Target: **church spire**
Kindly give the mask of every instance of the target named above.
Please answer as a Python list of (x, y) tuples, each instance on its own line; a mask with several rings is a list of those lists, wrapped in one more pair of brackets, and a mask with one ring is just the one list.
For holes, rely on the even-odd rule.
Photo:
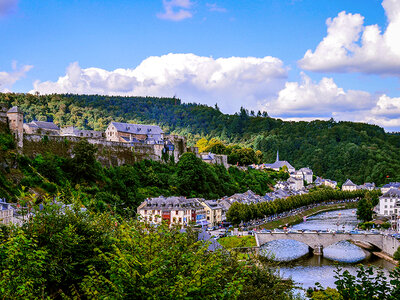
[(279, 150), (277, 150), (276, 162), (280, 161), (279, 160)]

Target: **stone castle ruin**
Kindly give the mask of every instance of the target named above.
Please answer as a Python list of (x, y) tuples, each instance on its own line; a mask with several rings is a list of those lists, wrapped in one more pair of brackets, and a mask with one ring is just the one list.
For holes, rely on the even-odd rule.
[(97, 159), (105, 166), (114, 166), (133, 163), (145, 159), (149, 159), (157, 161), (164, 161), (173, 159), (176, 163), (184, 152), (194, 152), (198, 157), (198, 152), (196, 147), (187, 147), (187, 143), (185, 138), (181, 136), (164, 134), (160, 127), (155, 125), (148, 125), (121, 123), (111, 122), (105, 132), (90, 130), (82, 130), (72, 126), (60, 128), (52, 122), (34, 121), (28, 123), (24, 123), (24, 115), (20, 108), (14, 106), (10, 109), (4, 104), (0, 104), (0, 126), (8, 127), (15, 138), (19, 151), (24, 154), (30, 157), (50, 152), (60, 156), (67, 157), (71, 156), (74, 145), (85, 138), (89, 143), (98, 146)]

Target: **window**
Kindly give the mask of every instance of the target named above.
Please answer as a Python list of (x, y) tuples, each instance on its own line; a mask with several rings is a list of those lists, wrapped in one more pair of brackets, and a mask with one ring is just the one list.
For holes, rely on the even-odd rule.
[(182, 218), (179, 218), (179, 223), (181, 223), (182, 222)]
[(385, 205), (384, 208), (387, 208), (387, 205)]
[(177, 211), (176, 209), (176, 215), (180, 214), (179, 213), (178, 209)]

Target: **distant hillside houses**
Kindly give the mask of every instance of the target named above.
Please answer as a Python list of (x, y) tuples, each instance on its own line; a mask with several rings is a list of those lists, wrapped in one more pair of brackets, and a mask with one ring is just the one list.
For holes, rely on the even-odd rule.
[[(286, 168), (290, 175), (290, 177), (296, 179), (294, 180), (299, 180), (304, 181), (308, 184), (312, 183), (313, 181), (313, 171), (309, 168), (302, 168), (296, 171), (294, 167), (287, 161), (281, 161), (279, 158), (279, 151), (278, 149), (275, 162), (271, 164), (265, 164), (249, 166), (258, 169), (271, 169), (277, 171), (281, 170), (282, 168)], [(298, 189), (302, 188), (297, 185), (297, 189)], [(290, 182), (293, 184), (294, 182), (295, 181)]]

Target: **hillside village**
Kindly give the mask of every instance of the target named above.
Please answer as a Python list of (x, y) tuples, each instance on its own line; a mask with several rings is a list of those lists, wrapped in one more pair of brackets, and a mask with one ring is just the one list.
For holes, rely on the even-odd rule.
[[(0, 122), (7, 124), (16, 139), (19, 149), (23, 149), (25, 141), (39, 141), (44, 137), (55, 139), (85, 139), (90, 143), (98, 145), (102, 144), (108, 147), (116, 146), (130, 148), (141, 149), (149, 155), (141, 157), (161, 161), (163, 154), (172, 155), (177, 162), (184, 152), (193, 152), (206, 163), (219, 164), (229, 167), (226, 155), (218, 155), (211, 153), (198, 153), (197, 147), (187, 147), (185, 137), (165, 134), (158, 125), (135, 124), (111, 122), (105, 131), (85, 130), (79, 129), (73, 126), (59, 127), (52, 122), (42, 121), (32, 121), (25, 124), (23, 112), (16, 106), (9, 109), (4, 105), (0, 105)], [(171, 224), (185, 226), (193, 222), (205, 226), (213, 227), (226, 221), (226, 213), (234, 202), (249, 204), (272, 201), (292, 196), (306, 194), (313, 188), (323, 186), (337, 189), (337, 182), (330, 179), (325, 179), (315, 176), (310, 168), (305, 167), (297, 170), (288, 162), (279, 158), (279, 151), (277, 151), (275, 162), (270, 164), (251, 165), (247, 167), (259, 170), (270, 169), (277, 171), (284, 170), (289, 173), (289, 178), (285, 181), (278, 181), (273, 188), (273, 191), (261, 196), (249, 191), (216, 200), (207, 200), (199, 198), (187, 199), (183, 197), (161, 197), (145, 200), (137, 209), (138, 214), (147, 222), (158, 223), (164, 220)], [(390, 218), (393, 229), (400, 228), (400, 183), (391, 183), (382, 187), (382, 194), (379, 205), (374, 209), (379, 216)], [(2, 209), (0, 215), (3, 223), (22, 222), (16, 218), (13, 222), (14, 207), (3, 200), (0, 204)], [(375, 183), (365, 183), (361, 185), (355, 185), (349, 178), (341, 187), (342, 191), (369, 190), (376, 190)]]

